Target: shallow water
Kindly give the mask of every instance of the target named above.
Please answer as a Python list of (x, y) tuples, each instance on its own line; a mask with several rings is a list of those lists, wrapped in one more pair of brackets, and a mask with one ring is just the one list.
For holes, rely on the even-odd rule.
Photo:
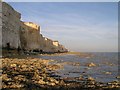
[[(89, 53), (94, 55), (92, 56), (94, 57), (83, 57), (73, 54), (57, 55), (54, 56), (54, 55), (49, 56), (45, 55), (39, 56), (40, 58), (47, 59), (51, 59), (56, 61), (52, 62), (52, 64), (58, 64), (58, 63), (64, 66), (64, 69), (58, 70), (57, 71), (58, 73), (57, 74), (64, 78), (65, 77), (79, 77), (80, 75), (89, 76), (93, 77), (96, 81), (101, 82), (109, 82), (117, 80), (116, 78), (118, 75), (118, 53), (101, 53), (97, 52), (95, 53)], [(92, 67), (88, 67), (88, 64), (92, 62), (97, 66)], [(73, 63), (77, 63), (80, 65), (73, 65)]]

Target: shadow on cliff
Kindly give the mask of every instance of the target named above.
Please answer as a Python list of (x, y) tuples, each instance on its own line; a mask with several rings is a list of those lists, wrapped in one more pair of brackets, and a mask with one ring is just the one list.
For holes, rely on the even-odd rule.
[(2, 51), (2, 58), (14, 58), (23, 59), (21, 58), (25, 59), (24, 58), (30, 57), (30, 55), (23, 54), (25, 53), (23, 51), (19, 51), (15, 49), (12, 49), (8, 50), (5, 48), (3, 48)]
[(59, 53), (57, 54), (64, 53), (68, 53), (66, 52), (50, 52), (36, 51), (35, 50), (31, 51), (22, 50), (20, 49), (21, 50), (17, 49), (10, 49), (8, 50), (7, 48), (3, 48), (2, 51), (2, 58), (15, 58), (22, 59), (30, 57), (34, 57), (36, 55), (44, 54), (48, 54), (49, 55)]

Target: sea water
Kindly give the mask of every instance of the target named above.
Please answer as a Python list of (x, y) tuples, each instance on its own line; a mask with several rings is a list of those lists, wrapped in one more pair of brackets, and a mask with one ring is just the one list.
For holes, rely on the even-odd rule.
[[(89, 76), (93, 77), (96, 81), (101, 82), (111, 82), (117, 80), (118, 72), (119, 71), (118, 68), (118, 53), (112, 52), (95, 52), (93, 53), (89, 53), (93, 55), (93, 57), (82, 57), (78, 55), (74, 54), (68, 54), (58, 55), (60, 54), (56, 55), (44, 55), (40, 56), (40, 58), (45, 59), (50, 59), (54, 60), (53, 64), (59, 64), (63, 65), (64, 68), (56, 71), (59, 73), (57, 74), (64, 78), (65, 77), (80, 77), (80, 75)], [(93, 63), (97, 66), (93, 66), (89, 67), (88, 65), (89, 63)], [(79, 65), (74, 65), (71, 63), (79, 63)], [(64, 64), (65, 63), (67, 64)]]

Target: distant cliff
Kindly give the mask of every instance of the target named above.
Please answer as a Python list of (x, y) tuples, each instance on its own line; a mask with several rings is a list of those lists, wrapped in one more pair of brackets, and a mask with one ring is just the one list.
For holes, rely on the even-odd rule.
[(32, 51), (49, 52), (67, 52), (68, 50), (62, 45), (60, 45), (58, 41), (54, 41), (45, 37), (44, 38), (40, 32), (40, 26), (32, 22), (24, 22), (20, 20), (21, 18), (21, 14), (13, 9), (10, 5), (4, 2), (2, 2), (2, 11), (1, 13), (0, 11), (0, 16), (2, 12), (2, 17), (1, 15), (2, 20), (2, 47), (4, 48), (8, 46), (9, 44), (10, 48), (17, 49), (19, 47), (23, 50), (28, 51)]

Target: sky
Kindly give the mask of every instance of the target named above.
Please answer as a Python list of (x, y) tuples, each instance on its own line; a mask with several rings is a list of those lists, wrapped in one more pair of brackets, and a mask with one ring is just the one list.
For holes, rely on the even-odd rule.
[(3, 0), (1, 1), (12, 2), (118, 2), (120, 0)]
[(57, 40), (63, 45), (71, 51), (88, 52), (114, 52), (118, 51), (118, 4), (117, 2), (9, 2), (10, 5), (16, 10), (21, 13), (21, 20), (25, 21), (26, 22), (33, 22), (41, 26), (41, 31), (39, 32), (43, 34), (43, 36), (44, 36), (54, 40)]

